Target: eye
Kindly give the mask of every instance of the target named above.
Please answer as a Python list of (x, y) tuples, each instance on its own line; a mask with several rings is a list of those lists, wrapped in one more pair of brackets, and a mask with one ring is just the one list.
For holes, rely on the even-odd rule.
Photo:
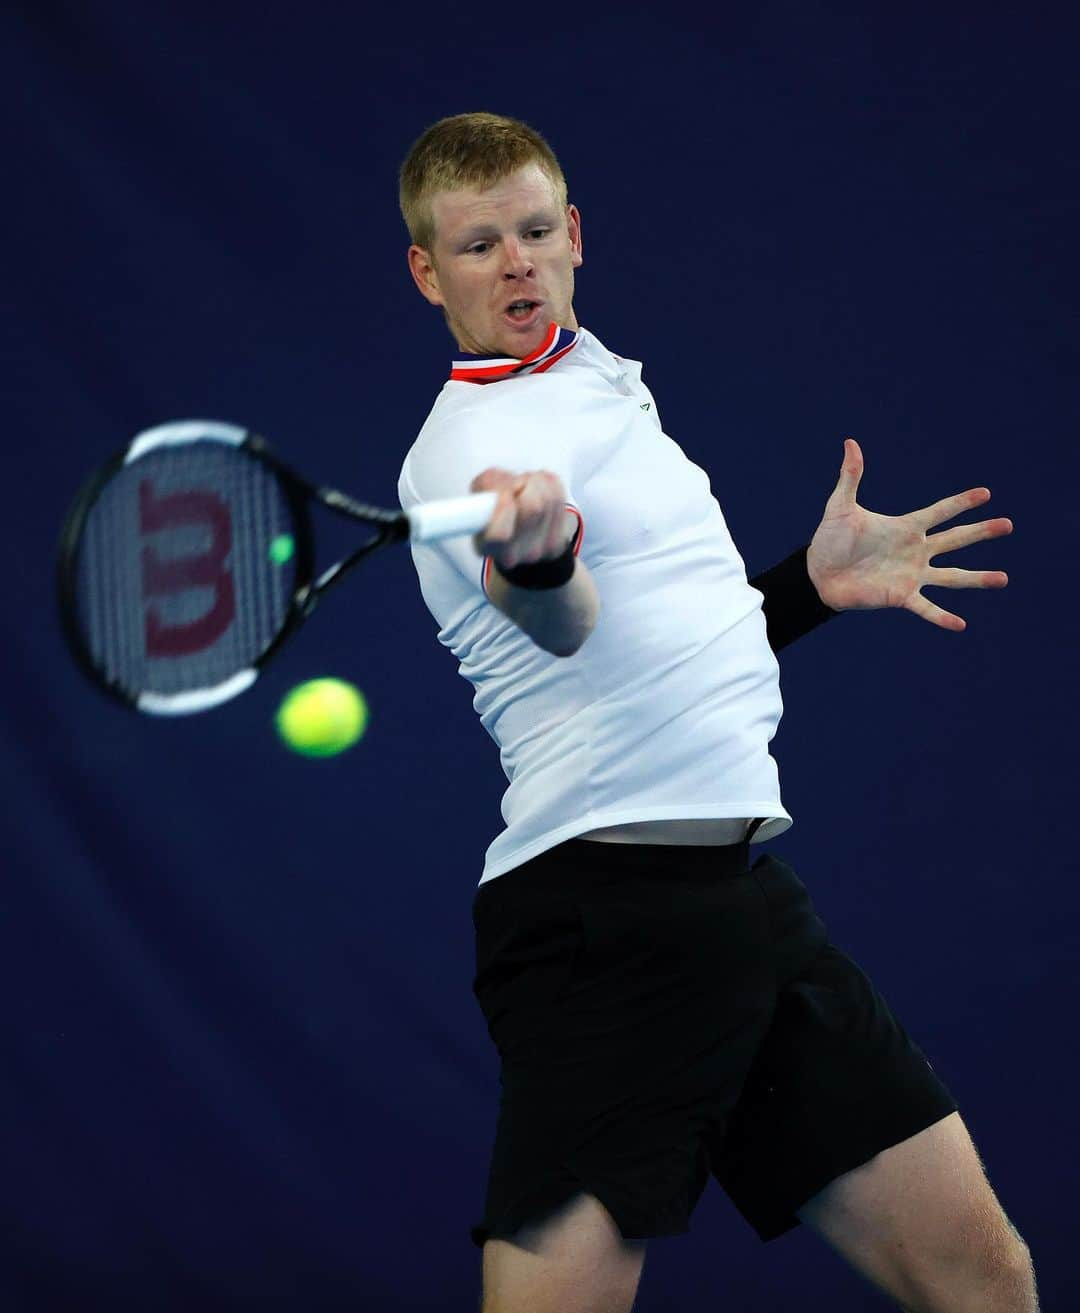
[[(483, 256), (493, 243), (486, 241), (479, 241), (471, 244), (465, 248), (465, 253), (470, 255)], [(531, 239), (541, 240), (550, 234), (552, 230), (549, 226), (542, 226), (525, 231), (524, 236)]]

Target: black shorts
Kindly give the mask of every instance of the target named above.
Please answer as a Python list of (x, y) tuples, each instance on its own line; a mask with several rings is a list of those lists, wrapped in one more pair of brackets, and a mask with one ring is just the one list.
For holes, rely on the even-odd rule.
[(470, 1229), (474, 1244), (512, 1235), (527, 1221), (540, 1221), (582, 1190), (601, 1199), (626, 1239), (683, 1234), (711, 1173), (764, 1242), (798, 1225), (795, 1211), (832, 1180), (955, 1111), (958, 1105), (860, 968), (833, 945), (793, 869), (766, 853), (751, 864), (749, 844), (715, 847), (635, 845), (574, 839), (479, 887), (473, 905), (478, 957), (474, 991), (501, 1059), (501, 1099), (483, 1219)]

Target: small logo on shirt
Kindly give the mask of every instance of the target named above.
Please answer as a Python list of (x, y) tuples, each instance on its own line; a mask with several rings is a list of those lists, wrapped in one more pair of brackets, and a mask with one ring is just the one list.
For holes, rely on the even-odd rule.
[(651, 406), (650, 401), (645, 403), (640, 403), (640, 408), (644, 411), (650, 410)]

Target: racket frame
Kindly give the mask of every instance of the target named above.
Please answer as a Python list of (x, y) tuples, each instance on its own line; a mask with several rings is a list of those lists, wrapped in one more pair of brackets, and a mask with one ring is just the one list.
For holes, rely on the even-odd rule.
[[(337, 490), (313, 484), (283, 462), (258, 433), (218, 421), (177, 421), (143, 431), (102, 464), (78, 490), (61, 529), (57, 559), (57, 592), (62, 630), (75, 661), (93, 683), (126, 707), (156, 715), (181, 715), (208, 709), (229, 700), (252, 685), (263, 668), (311, 614), (323, 593), (379, 547), (410, 537), (410, 522), (406, 513), (366, 505)], [(161, 447), (198, 442), (215, 440), (239, 449), (266, 465), (277, 479), (293, 520), (294, 554), (294, 581), (285, 619), (272, 640), (253, 661), (217, 686), (167, 695), (132, 691), (108, 678), (96, 664), (78, 618), (77, 585), (80, 543), (88, 516), (106, 485), (124, 466)], [(315, 578), (315, 548), (310, 503), (316, 502), (338, 515), (376, 527), (376, 535)]]

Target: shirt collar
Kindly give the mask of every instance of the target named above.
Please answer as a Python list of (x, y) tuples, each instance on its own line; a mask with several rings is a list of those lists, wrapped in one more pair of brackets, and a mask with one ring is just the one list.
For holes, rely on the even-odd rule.
[(545, 372), (577, 345), (581, 338), (582, 330), (569, 330), (552, 323), (546, 339), (541, 346), (524, 358), (504, 357), (469, 354), (464, 358), (452, 361), (450, 380), (482, 384), (494, 382), (517, 374)]

